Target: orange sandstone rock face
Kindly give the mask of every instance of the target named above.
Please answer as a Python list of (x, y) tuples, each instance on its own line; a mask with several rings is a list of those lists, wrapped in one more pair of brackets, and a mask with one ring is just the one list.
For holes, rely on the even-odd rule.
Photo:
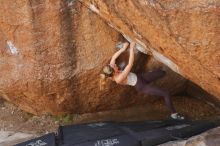
[(219, 3), (214, 0), (196, 0), (198, 1), (182, 0), (178, 1), (172, 0), (161, 0), (157, 1), (145, 0), (130, 0), (124, 1), (114, 0), (110, 1), (98, 0), (80, 0), (109, 23), (114, 28), (126, 36), (128, 40), (133, 40), (140, 44), (146, 51), (178, 73), (192, 81), (213, 95), (220, 100), (220, 42), (219, 44), (220, 36), (220, 12)]
[[(99, 75), (101, 68), (105, 65), (116, 50), (114, 48), (120, 37), (119, 33), (112, 29), (95, 14), (80, 3), (78, 2), (66, 0), (52, 0), (48, 1), (42, 0), (4, 0), (0, 2), (0, 95), (22, 109), (34, 114), (51, 113), (51, 114), (80, 113), (121, 108), (137, 104), (143, 104), (149, 100), (149, 98), (144, 98), (131, 87), (126, 86), (122, 87), (110, 82), (107, 88), (101, 92), (99, 89)], [(186, 80), (163, 66), (168, 71), (168, 76), (157, 84), (160, 86), (168, 89), (175, 93), (180, 92), (184, 89)], [(152, 58), (148, 59), (143, 53), (141, 57), (136, 56), (136, 64), (140, 66), (135, 70), (140, 70), (145, 63), (146, 69), (156, 68), (162, 65)]]

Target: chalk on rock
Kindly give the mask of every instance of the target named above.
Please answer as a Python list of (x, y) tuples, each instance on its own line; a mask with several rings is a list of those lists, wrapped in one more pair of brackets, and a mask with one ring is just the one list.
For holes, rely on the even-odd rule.
[(138, 50), (140, 52), (141, 52), (145, 54), (149, 54), (148, 53), (146, 49), (144, 49), (144, 47), (137, 43), (136, 43), (135, 47), (137, 51)]
[(18, 50), (11, 41), (7, 41), (7, 44), (9, 49), (11, 53), (15, 55), (18, 54)]

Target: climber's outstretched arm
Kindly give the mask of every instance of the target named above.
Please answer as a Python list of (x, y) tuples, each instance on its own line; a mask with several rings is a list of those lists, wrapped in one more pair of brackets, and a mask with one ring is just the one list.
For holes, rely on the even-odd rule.
[(123, 48), (122, 48), (113, 55), (110, 62), (110, 65), (115, 65), (116, 60), (121, 54), (123, 52), (126, 50), (129, 44), (128, 42), (127, 42), (123, 44)]
[(116, 81), (117, 83), (121, 83), (122, 82), (126, 79), (132, 68), (134, 61), (134, 50), (135, 44), (133, 41), (130, 45), (130, 53), (129, 60), (128, 64), (119, 76)]

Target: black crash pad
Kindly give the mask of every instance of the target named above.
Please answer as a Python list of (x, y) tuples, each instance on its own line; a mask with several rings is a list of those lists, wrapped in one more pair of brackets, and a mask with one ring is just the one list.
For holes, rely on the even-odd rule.
[(14, 145), (17, 146), (57, 146), (55, 140), (55, 135), (54, 133), (50, 133), (45, 135), (44, 136), (33, 139), (20, 144)]
[(173, 140), (185, 139), (198, 134), (215, 127), (220, 126), (220, 121), (214, 120), (216, 121), (207, 121), (203, 120), (199, 121), (181, 121), (168, 120), (164, 121), (152, 121), (130, 122), (104, 122), (84, 124), (73, 125), (61, 126), (59, 128), (58, 133), (55, 138), (54, 134), (49, 134), (39, 138), (17, 145), (15, 146), (42, 146), (40, 145), (26, 145), (31, 143), (34, 144), (40, 140), (43, 142), (47, 143), (47, 145), (41, 145), (44, 146), (152, 146), (157, 145)]

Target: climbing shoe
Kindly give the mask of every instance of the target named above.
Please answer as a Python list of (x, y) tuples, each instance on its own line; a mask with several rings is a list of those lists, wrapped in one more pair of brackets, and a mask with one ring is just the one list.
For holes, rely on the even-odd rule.
[(185, 117), (182, 115), (178, 113), (174, 113), (170, 115), (171, 119), (178, 120), (185, 120)]

